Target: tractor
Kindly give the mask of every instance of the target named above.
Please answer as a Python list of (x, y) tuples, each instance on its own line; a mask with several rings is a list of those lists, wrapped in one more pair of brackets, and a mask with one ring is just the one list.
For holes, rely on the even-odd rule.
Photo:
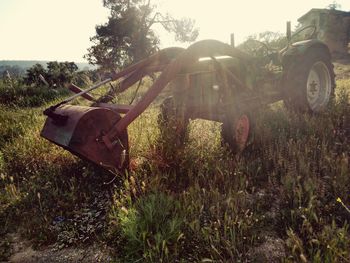
[[(118, 72), (112, 72), (109, 77), (93, 86), (84, 90), (71, 83), (69, 88), (76, 94), (45, 110), (44, 113), (47, 117), (41, 136), (82, 158), (86, 159), (111, 171), (125, 171), (129, 166), (128, 126), (152, 103), (167, 85), (172, 95), (166, 98), (161, 105), (159, 122), (160, 128), (170, 127), (178, 132), (178, 138), (181, 142), (190, 119), (204, 119), (222, 123), (221, 130), (223, 139), (235, 154), (243, 151), (247, 143), (251, 127), (250, 116), (266, 105), (282, 100), (288, 109), (304, 113), (316, 113), (324, 110), (334, 94), (335, 78), (330, 52), (327, 46), (315, 38), (316, 32), (314, 25), (303, 28), (292, 35), (289, 22), (287, 26), (287, 46), (280, 50), (272, 50), (264, 43), (258, 43), (261, 56), (255, 56), (225, 43), (215, 40), (203, 40), (190, 45), (187, 49), (175, 47), (164, 49)], [(116, 97), (148, 75), (157, 76), (153, 84), (137, 102), (132, 105), (126, 105), (110, 102)], [(89, 92), (111, 82), (117, 83), (101, 96), (95, 99)], [(311, 28), (310, 38), (296, 42), (292, 40), (303, 31)], [(89, 106), (73, 105), (68, 103), (79, 97), (86, 99)]]

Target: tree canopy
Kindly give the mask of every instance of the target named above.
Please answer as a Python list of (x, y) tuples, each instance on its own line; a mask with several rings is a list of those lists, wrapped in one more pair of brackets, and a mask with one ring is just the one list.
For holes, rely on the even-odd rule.
[(335, 1), (334, 1), (326, 7), (329, 9), (332, 10), (340, 10), (341, 9), (341, 5)]
[(61, 62), (53, 61), (47, 63), (47, 70), (40, 64), (36, 64), (34, 65), (26, 71), (26, 75), (24, 79), (25, 84), (30, 85), (34, 84), (39, 86), (43, 84), (43, 82), (40, 78), (40, 74), (47, 81), (50, 86), (63, 86), (68, 83), (72, 81), (78, 69), (77, 65), (73, 62)]
[(106, 24), (96, 26), (96, 35), (90, 39), (93, 43), (85, 57), (91, 64), (96, 64), (106, 68), (116, 68), (124, 66), (148, 56), (156, 51), (159, 47), (160, 41), (159, 37), (154, 30), (154, 25), (159, 24), (167, 31), (175, 34), (176, 41), (189, 42), (194, 41), (198, 35), (198, 30), (195, 26), (194, 20), (188, 18), (176, 19), (168, 14), (163, 14), (157, 11), (156, 5), (152, 4), (151, 0), (103, 0), (103, 5), (110, 10), (110, 16)]
[(284, 34), (277, 32), (270, 31), (266, 31), (258, 34), (250, 35), (243, 43), (238, 46), (238, 48), (254, 56), (261, 57), (268, 55), (270, 52), (282, 49), (284, 47), (287, 45), (287, 40)]

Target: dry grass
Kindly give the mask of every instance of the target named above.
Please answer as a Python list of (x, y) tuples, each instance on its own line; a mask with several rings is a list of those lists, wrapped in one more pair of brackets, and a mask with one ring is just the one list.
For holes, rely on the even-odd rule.
[[(126, 176), (117, 178), (112, 184), (105, 184), (112, 178), (42, 139), (38, 135), (44, 120), (40, 113), (42, 109), (0, 108), (0, 212), (1, 234), (11, 231), (20, 231), (39, 245), (55, 243), (62, 247), (99, 240), (114, 248), (116, 262), (133, 262), (137, 260), (145, 262), (240, 262), (272, 260), (288, 262), (350, 262), (350, 234), (348, 226), (349, 213), (346, 207), (350, 207), (349, 124), (350, 109), (349, 102), (350, 83), (348, 79), (340, 78), (337, 82), (337, 100), (326, 113), (316, 116), (302, 116), (287, 112), (281, 104), (277, 104), (259, 113), (256, 117), (254, 141), (241, 156), (233, 156), (221, 144), (219, 124), (203, 121), (191, 121), (188, 143), (184, 146), (165, 153), (164, 148), (170, 143), (159, 139), (159, 130), (157, 126), (157, 102), (129, 127), (133, 171)], [(271, 253), (268, 259), (266, 253)]]

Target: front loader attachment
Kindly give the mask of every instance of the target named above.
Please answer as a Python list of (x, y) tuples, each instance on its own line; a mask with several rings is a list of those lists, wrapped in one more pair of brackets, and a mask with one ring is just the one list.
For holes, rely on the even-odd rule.
[(82, 158), (88, 160), (109, 170), (122, 170), (127, 168), (129, 163), (128, 150), (128, 138), (127, 131), (124, 130), (113, 143), (107, 147), (102, 138), (121, 118), (119, 114), (109, 109), (98, 107), (75, 106), (71, 105), (65, 105), (57, 108), (53, 111), (47, 113), (48, 117), (41, 133), (41, 136)]
[[(119, 72), (114, 72), (111, 77), (84, 90), (71, 84), (70, 89), (76, 94), (45, 110), (44, 114), (48, 117), (41, 134), (45, 138), (78, 156), (93, 162), (109, 170), (123, 170), (129, 166), (127, 127), (150, 105), (167, 85), (178, 77), (188, 73), (191, 65), (195, 65), (202, 58), (212, 58), (216, 63), (215, 70), (223, 76), (222, 95), (223, 98), (229, 88), (227, 84), (229, 80), (241, 89), (243, 85), (231, 71), (229, 75), (226, 69), (217, 62), (214, 56), (226, 56), (235, 57), (243, 63), (251, 59), (248, 55), (226, 44), (213, 40), (206, 40), (195, 43), (186, 49), (178, 48), (171, 48), (165, 49)], [(107, 103), (112, 100), (115, 94), (120, 94), (139, 81), (145, 76), (157, 72), (161, 72), (158, 78), (138, 101), (135, 105), (122, 105)], [(87, 93), (112, 81), (118, 81), (116, 88), (112, 87), (105, 95), (97, 99)], [(77, 97), (82, 97), (91, 102), (91, 106), (80, 106), (66, 105)], [(122, 118), (119, 114), (124, 114)]]

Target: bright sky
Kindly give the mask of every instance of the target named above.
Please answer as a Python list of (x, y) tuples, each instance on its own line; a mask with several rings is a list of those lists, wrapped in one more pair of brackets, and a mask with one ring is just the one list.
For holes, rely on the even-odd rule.
[[(102, 0), (0, 0), (0, 60), (35, 60), (84, 61), (83, 56), (90, 45), (89, 38), (95, 34), (95, 25), (107, 22), (108, 10), (102, 7)], [(333, 0), (296, 0), (292, 1), (278, 0), (266, 0), (262, 1), (244, 0), (239, 1), (229, 0), (158, 0), (160, 9), (168, 11), (177, 17), (191, 17), (197, 21), (197, 25), (200, 29), (200, 34), (198, 40), (211, 38), (220, 40), (224, 42), (229, 42), (230, 33), (235, 32), (236, 43), (242, 42), (247, 36), (267, 30), (285, 32), (285, 21), (290, 20), (295, 27), (297, 18), (312, 8), (323, 8), (330, 4)], [(172, 37), (160, 31), (163, 47), (179, 45), (173, 41)], [(342, 10), (350, 11), (350, 0), (338, 0)]]

